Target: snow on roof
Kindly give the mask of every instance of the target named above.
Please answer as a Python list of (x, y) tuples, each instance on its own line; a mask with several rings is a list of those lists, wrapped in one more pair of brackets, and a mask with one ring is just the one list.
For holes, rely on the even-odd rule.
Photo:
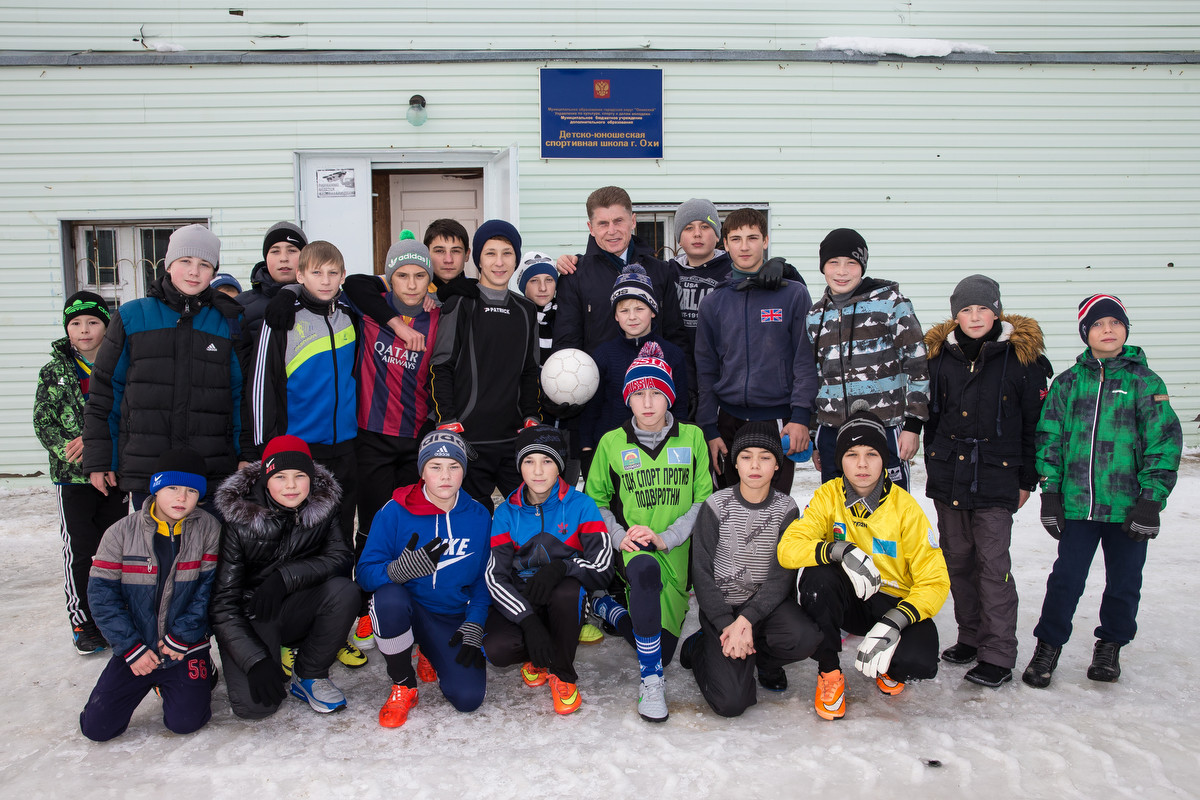
[(992, 49), (977, 44), (934, 39), (857, 37), (827, 37), (819, 40), (814, 46), (814, 50), (839, 50), (877, 56), (890, 55), (900, 55), (914, 58), (921, 57), (944, 57), (952, 53), (995, 53)]

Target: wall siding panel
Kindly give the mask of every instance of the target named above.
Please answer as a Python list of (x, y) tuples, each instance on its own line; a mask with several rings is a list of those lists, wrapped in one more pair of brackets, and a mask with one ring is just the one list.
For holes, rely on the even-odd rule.
[[(1127, 301), (1134, 324), (1132, 337), (1167, 381), (1192, 445), (1200, 394), (1191, 348), (1200, 330), (1200, 73), (1171, 67), (788, 63), (664, 63), (665, 157), (658, 161), (540, 160), (537, 63), (382, 66), (172, 66), (3, 69), (0, 90), (0, 161), (6, 180), (0, 196), (0, 323), (8, 340), (0, 359), (0, 473), (30, 473), (46, 467), (30, 423), (34, 382), (51, 340), (61, 335), (62, 257), (59, 238), (62, 219), (208, 217), (223, 242), (222, 267), (244, 281), (260, 255), (261, 233), (276, 220), (295, 218), (294, 160), (296, 151), (497, 148), (518, 144), (522, 231), (527, 249), (576, 253), (585, 241), (584, 198), (592, 188), (615, 181), (630, 190), (635, 202), (674, 204), (690, 197), (771, 204), (771, 253), (788, 256), (817, 292), (823, 285), (816, 263), (817, 243), (830, 228), (849, 225), (863, 232), (871, 246), (870, 274), (898, 279), (928, 326), (948, 316), (948, 294), (961, 276), (982, 271), (1002, 282), (1006, 308), (1041, 320), (1056, 369), (1064, 369), (1083, 347), (1075, 331), (1075, 306), (1088, 292), (1112, 290)], [(417, 130), (403, 121), (408, 95), (420, 92), (429, 100), (429, 123)], [(1098, 4), (1119, 18), (1126, 4)]]

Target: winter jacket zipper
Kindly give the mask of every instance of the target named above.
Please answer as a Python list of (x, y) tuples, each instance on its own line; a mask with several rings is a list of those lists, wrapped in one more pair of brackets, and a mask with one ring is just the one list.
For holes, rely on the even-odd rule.
[(1089, 490), (1088, 517), (1089, 521), (1093, 519), (1095, 508), (1095, 474), (1096, 438), (1105, 378), (1105, 369), (1102, 360), (1099, 366), (1100, 379), (1097, 391), (1092, 430), (1089, 445), (1089, 467), (1088, 484)]

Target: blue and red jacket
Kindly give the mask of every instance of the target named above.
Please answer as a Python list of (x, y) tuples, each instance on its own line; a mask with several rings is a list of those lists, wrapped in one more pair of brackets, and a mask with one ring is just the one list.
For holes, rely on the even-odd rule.
[(430, 359), (437, 337), (440, 309), (427, 312), (422, 309), (398, 308), (393, 294), (381, 293), (403, 322), (425, 337), (425, 350), (421, 352), (410, 351), (388, 326), (379, 324), (371, 315), (362, 315), (362, 345), (359, 352), (359, 370), (357, 422), (359, 428), (384, 435), (418, 439), (430, 413)]
[[(153, 543), (161, 523), (150, 513), (155, 498), (148, 497), (139, 511), (122, 519), (105, 532), (92, 563), (88, 585), (89, 605), (100, 631), (113, 648), (113, 654), (131, 664), (152, 648), (157, 653), (159, 640), (179, 654), (209, 648), (208, 607), (218, 560), (221, 526), (215, 517), (198, 508), (168, 532), (178, 553), (173, 564), (159, 563)], [(158, 668), (168, 668), (185, 662), (163, 657)], [(161, 599), (156, 602), (162, 583)]]
[(364, 591), (373, 592), (391, 581), (386, 568), (405, 548), (415, 532), (419, 537), (415, 545), (418, 549), (437, 537), (448, 540), (451, 546), (441, 556), (434, 574), (406, 582), (404, 586), (422, 607), (442, 615), (465, 616), (465, 621), (484, 625), (491, 600), (483, 575), (489, 559), (489, 516), (485, 508), (460, 489), (455, 506), (447, 513), (428, 500), (424, 493), (424, 481), (415, 484), (396, 489), (392, 497), (374, 517), (366, 544), (355, 571), (357, 581)]
[(614, 568), (612, 541), (595, 502), (560, 479), (557, 488), (540, 506), (525, 501), (525, 484), (521, 484), (495, 512), (491, 527), (491, 558), (487, 567), (487, 580), (493, 603), (503, 616), (516, 623), (533, 612), (524, 594), (525, 582), (543, 566), (553, 561), (567, 561), (566, 577), (576, 578), (587, 591), (605, 588), (611, 580)]

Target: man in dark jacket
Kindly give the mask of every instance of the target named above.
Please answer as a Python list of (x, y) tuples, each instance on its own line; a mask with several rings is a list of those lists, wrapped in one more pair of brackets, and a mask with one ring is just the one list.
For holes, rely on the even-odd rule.
[(245, 319), (248, 326), (261, 321), (269, 302), (283, 286), (296, 283), (300, 251), (308, 242), (307, 237), (298, 225), (284, 220), (271, 226), (265, 234), (263, 244), (263, 259), (251, 271), (251, 289), (238, 295), (236, 299), (245, 309)]
[(558, 308), (553, 335), (555, 349), (576, 348), (592, 354), (598, 345), (621, 334), (611, 311), (612, 288), (626, 264), (640, 263), (652, 279), (655, 296), (663, 299), (658, 327), (665, 338), (681, 348), (688, 346), (680, 312), (674, 269), (656, 257), (654, 251), (632, 233), (637, 224), (629, 194), (619, 187), (608, 186), (594, 191), (587, 199), (589, 237), (585, 254), (579, 257), (564, 256), (559, 259), (559, 269), (565, 273), (559, 282), (557, 297)]
[(205, 463), (196, 469), (213, 487), (236, 469), (241, 425), (244, 354), (240, 338), (241, 309), (235, 301), (209, 287), (219, 261), (220, 241), (209, 229), (195, 224), (180, 228), (170, 236), (166, 257), (166, 274), (149, 288), (148, 297), (123, 304), (110, 322), (90, 378), (90, 395), (85, 409), (82, 468), (94, 487), (106, 495), (114, 485), (133, 494), (135, 508), (143, 504), (158, 455), (184, 445), (198, 452)]
[(313, 462), (307, 445), (295, 436), (278, 436), (267, 445), (262, 461), (245, 466), (219, 486), (214, 502), (226, 520), (210, 611), (211, 622), (217, 637), (232, 711), (242, 718), (260, 719), (275, 713), (285, 698), (281, 645), (298, 646), (292, 670), (291, 693), (322, 714), (343, 709), (347, 701), (328, 678), (329, 669), (344, 641), (360, 606), (360, 590), (349, 578), (353, 557), (341, 533), (337, 512), (340, 489), (329, 471)]

